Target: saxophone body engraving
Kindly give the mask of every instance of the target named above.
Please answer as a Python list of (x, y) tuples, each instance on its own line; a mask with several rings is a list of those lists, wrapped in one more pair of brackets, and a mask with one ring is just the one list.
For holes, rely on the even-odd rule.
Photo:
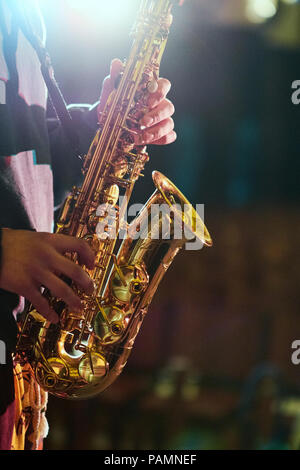
[[(145, 147), (135, 145), (133, 136), (139, 132), (138, 122), (147, 109), (147, 96), (156, 89), (160, 63), (166, 44), (171, 24), (171, 11), (174, 1), (168, 0), (142, 0), (139, 16), (133, 30), (133, 43), (130, 55), (124, 64), (118, 85), (109, 98), (99, 121), (99, 128), (83, 163), (83, 185), (79, 188), (75, 187), (65, 201), (55, 232), (86, 239), (97, 255), (94, 270), (86, 270), (95, 283), (94, 295), (87, 296), (72, 285), (82, 300), (83, 308), (80, 313), (71, 312), (66, 305), (46, 290), (44, 294), (60, 316), (59, 325), (50, 324), (32, 307), (26, 313), (21, 323), (16, 356), (19, 361), (29, 361), (39, 384), (47, 391), (59, 397), (73, 399), (94, 396), (108, 387), (123, 370), (154, 294), (164, 274), (188, 238), (175, 238), (175, 225), (184, 223), (182, 213), (175, 210), (170, 214), (159, 213), (154, 222), (151, 218), (151, 209), (156, 205), (166, 204), (170, 207), (188, 207), (188, 221), (184, 220), (191, 233), (204, 244), (211, 246), (211, 238), (200, 217), (176, 187), (159, 172), (153, 172), (153, 179), (156, 189), (135, 220), (126, 228), (127, 234), (121, 244), (116, 237), (107, 236), (113, 228), (118, 235), (125, 224), (124, 218), (134, 185), (141, 174), (149, 157)], [(163, 234), (166, 218), (170, 228), (170, 239), (153, 237), (154, 232)], [(112, 208), (118, 216), (110, 221), (108, 216)], [(76, 262), (76, 255), (71, 258)]]

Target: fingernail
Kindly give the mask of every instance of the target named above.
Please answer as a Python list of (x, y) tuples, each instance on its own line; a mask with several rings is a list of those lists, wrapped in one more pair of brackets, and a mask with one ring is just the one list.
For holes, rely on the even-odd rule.
[(143, 117), (142, 121), (141, 121), (143, 125), (146, 125), (144, 126), (148, 127), (152, 125), (154, 121), (153, 117), (149, 116), (144, 116), (146, 117)]
[(144, 141), (146, 142), (150, 142), (154, 140), (154, 135), (150, 133), (145, 133), (144, 137)]

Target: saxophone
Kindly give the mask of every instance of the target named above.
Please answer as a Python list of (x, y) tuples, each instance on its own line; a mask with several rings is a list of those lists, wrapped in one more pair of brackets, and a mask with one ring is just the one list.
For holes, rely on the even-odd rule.
[[(135, 183), (141, 175), (149, 156), (145, 146), (134, 145), (134, 136), (139, 130), (139, 121), (147, 109), (147, 97), (156, 90), (160, 63), (166, 44), (172, 20), (171, 10), (175, 3), (183, 3), (175, 0), (142, 0), (139, 14), (133, 29), (133, 46), (114, 90), (111, 94), (99, 119), (99, 128), (84, 159), (82, 167), (83, 182), (81, 187), (74, 187), (64, 203), (55, 232), (85, 239), (96, 253), (96, 263), (92, 270), (85, 268), (95, 284), (94, 294), (89, 296), (72, 284), (73, 288), (81, 299), (83, 307), (80, 313), (71, 311), (60, 299), (54, 298), (46, 288), (44, 294), (52, 307), (60, 316), (59, 324), (51, 324), (31, 306), (26, 311), (21, 320), (16, 352), (16, 358), (20, 363), (29, 362), (41, 387), (57, 397), (75, 399), (94, 396), (108, 387), (123, 370), (151, 301), (159, 283), (178, 252), (191, 237), (209, 247), (212, 243), (210, 236), (200, 216), (174, 184), (158, 171), (154, 171), (152, 177), (156, 190), (130, 224), (125, 220), (129, 200)], [(184, 236), (178, 236), (178, 227), (184, 227)], [(154, 211), (156, 207), (162, 206), (170, 210)], [(68, 254), (73, 261), (77, 262), (76, 254)]]

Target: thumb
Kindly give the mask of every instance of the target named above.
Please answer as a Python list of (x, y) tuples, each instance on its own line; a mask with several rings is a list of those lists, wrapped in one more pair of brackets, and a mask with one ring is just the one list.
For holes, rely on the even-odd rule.
[(102, 112), (105, 106), (107, 100), (109, 96), (114, 89), (116, 80), (121, 72), (123, 67), (123, 62), (119, 59), (115, 59), (111, 61), (110, 71), (110, 75), (109, 75), (104, 79), (100, 98), (100, 102), (98, 106), (98, 113)]

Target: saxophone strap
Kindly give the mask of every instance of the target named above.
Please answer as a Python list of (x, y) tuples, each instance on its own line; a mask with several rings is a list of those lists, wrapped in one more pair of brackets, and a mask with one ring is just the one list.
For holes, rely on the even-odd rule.
[[(30, 43), (35, 51), (39, 60), (41, 67), (41, 72), (45, 83), (49, 93), (49, 97), (57, 117), (61, 124), (63, 130), (76, 156), (80, 155), (79, 148), (79, 137), (75, 128), (75, 126), (66, 104), (64, 97), (55, 78), (54, 70), (51, 61), (50, 55), (40, 39), (31, 28), (25, 14), (19, 6), (14, 1), (9, 5), (13, 13), (18, 26), (22, 31), (24, 35)], [(0, 23), (0, 27), (3, 31), (4, 36), (7, 40), (9, 36), (3, 19)], [(0, 17), (4, 18), (1, 2), (0, 0)]]

